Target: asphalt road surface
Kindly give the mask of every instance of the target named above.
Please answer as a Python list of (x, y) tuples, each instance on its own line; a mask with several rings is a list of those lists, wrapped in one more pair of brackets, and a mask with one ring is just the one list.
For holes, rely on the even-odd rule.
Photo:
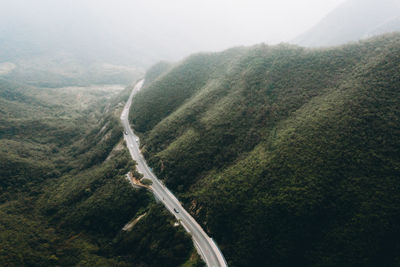
[(163, 203), (168, 210), (173, 214), (189, 234), (191, 234), (195, 247), (203, 259), (209, 267), (219, 267), (228, 266), (221, 252), (212, 238), (207, 235), (201, 227), (187, 211), (183, 208), (178, 200), (155, 175), (147, 164), (143, 156), (140, 151), (140, 140), (134, 133), (129, 124), (128, 118), (133, 96), (143, 87), (144, 80), (142, 80), (136, 84), (127, 102), (121, 115), (121, 119), (124, 129), (124, 138), (133, 160), (137, 161), (137, 168), (139, 172), (143, 174), (145, 178), (151, 179), (153, 183), (151, 187), (156, 198)]

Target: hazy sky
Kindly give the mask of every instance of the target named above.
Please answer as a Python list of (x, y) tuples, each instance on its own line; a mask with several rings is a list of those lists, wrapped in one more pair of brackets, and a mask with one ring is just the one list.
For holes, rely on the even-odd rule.
[[(161, 38), (182, 38), (182, 41), (198, 43), (200, 47), (206, 47), (220, 49), (235, 45), (246, 45), (263, 42), (270, 43), (277, 43), (290, 40), (310, 28), (344, 0), (217, 0), (145, 0), (141, 1), (133, 0), (88, 0), (83, 2), (97, 13), (98, 12), (117, 28), (125, 29), (141, 27), (145, 34), (159, 32)], [(157, 36), (152, 37), (157, 41)]]
[(180, 56), (199, 51), (214, 50), (219, 50), (238, 45), (250, 45), (263, 42), (273, 44), (290, 40), (307, 30), (315, 24), (344, 0), (0, 0), (0, 29), (12, 24), (14, 28), (23, 32), (27, 29), (35, 28), (40, 36), (56, 39), (63, 43), (69, 43), (68, 38), (77, 42), (87, 42), (87, 46), (92, 46), (93, 39), (102, 42), (118, 43), (126, 47), (132, 46), (138, 51), (149, 50), (158, 50), (160, 54)]

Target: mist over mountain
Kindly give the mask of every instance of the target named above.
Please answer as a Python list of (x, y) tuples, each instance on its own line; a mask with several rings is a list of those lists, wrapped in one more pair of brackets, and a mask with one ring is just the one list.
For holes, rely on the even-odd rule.
[(135, 14), (138, 10), (132, 8), (130, 15), (122, 14), (124, 20), (132, 20), (132, 26), (123, 26), (121, 21), (115, 21), (115, 17), (107, 16), (92, 6), (88, 1), (77, 2), (40, 0), (36, 2), (20, 0), (7, 3), (1, 3), (0, 20), (0, 39), (2, 50), (0, 55), (2, 59), (20, 58), (45, 53), (64, 52), (72, 54), (85, 61), (103, 61), (114, 64), (132, 64), (138, 67), (147, 66), (157, 60), (164, 59), (176, 59), (176, 54), (173, 49), (168, 50), (164, 43), (157, 43), (147, 34), (143, 34), (145, 25), (135, 25)]
[(343, 44), (347, 42), (354, 41), (380, 34), (390, 32), (400, 31), (400, 1), (396, 0), (348, 0), (334, 10), (323, 19), (315, 26), (292, 41), (295, 43), (304, 46), (331, 46)]
[[(122, 47), (107, 41), (106, 36), (93, 36), (88, 28), (85, 32), (75, 31), (66, 32), (46, 26), (30, 25), (28, 21), (24, 24), (20, 21), (14, 23), (1, 23), (0, 32), (0, 63), (7, 63), (15, 66), (12, 72), (8, 73), (8, 78), (38, 85), (61, 86), (62, 84), (119, 83), (129, 84), (142, 74), (147, 58), (138, 56), (126, 57)], [(137, 55), (144, 54), (136, 51), (131, 48), (128, 54)]]
[(17, 0), (17, 1), (0, 3), (0, 63), (10, 63), (15, 65), (14, 71), (9, 74), (10, 78), (41, 86), (59, 86), (63, 83), (73, 84), (108, 83), (121, 83), (128, 84), (136, 80), (150, 64), (162, 59), (177, 59), (185, 50), (177, 45), (172, 49), (165, 44), (171, 45), (170, 39), (163, 42), (157, 42), (149, 34), (143, 34), (143, 25), (134, 24), (134, 13), (132, 13), (133, 27), (124, 27), (119, 24), (113, 26), (113, 20), (107, 18), (97, 10), (93, 10), (86, 0), (81, 3), (62, 1), (53, 2), (44, 0), (32, 2), (32, 1)]
[(324, 3), (314, 0), (308, 0), (306, 4), (291, 0), (285, 0), (277, 2), (266, 2), (258, 0), (242, 1), (232, 1), (224, 0), (216, 1), (206, 0), (201, 2), (195, 1), (172, 0), (167, 2), (156, 0), (143, 1), (107, 0), (58, 1), (42, 0), (33, 1), (25, 0), (0, 1), (0, 63), (16, 64), (13, 73), (15, 79), (21, 79), (38, 84), (36, 77), (42, 77), (46, 86), (61, 86), (55, 81), (62, 80), (69, 83), (81, 84), (94, 83), (130, 83), (143, 74), (144, 70), (160, 60), (176, 61), (192, 53), (202, 51), (217, 51), (238, 45), (251, 45), (262, 42), (277, 43), (291, 39), (315, 23), (342, 0), (328, 0)]

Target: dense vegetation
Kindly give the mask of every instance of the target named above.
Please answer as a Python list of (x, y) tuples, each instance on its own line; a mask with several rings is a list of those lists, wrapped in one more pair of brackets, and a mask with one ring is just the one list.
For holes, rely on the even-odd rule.
[(231, 266), (396, 266), (400, 264), (400, 122), (400, 34), (392, 34), (349, 45), (327, 49), (308, 49), (283, 44), (276, 46), (260, 45), (248, 48), (235, 48), (222, 53), (194, 55), (160, 75), (150, 83), (134, 98), (131, 113), (131, 120), (135, 128), (143, 138), (143, 150), (155, 170), (168, 186), (178, 193), (194, 216), (217, 241)]
[[(122, 142), (122, 128), (119, 122), (119, 117), (123, 103), (127, 99), (132, 87), (122, 90), (118, 87), (110, 86), (47, 88), (38, 88), (4, 78), (0, 82), (0, 266), (161, 266), (160, 262), (165, 262), (167, 266), (201, 264), (201, 260), (197, 257), (189, 236), (179, 227), (174, 227), (175, 219), (154, 203), (152, 195), (143, 189), (133, 189), (126, 179), (127, 171), (134, 171), (134, 164)], [(130, 220), (146, 214), (130, 231), (121, 231)]]

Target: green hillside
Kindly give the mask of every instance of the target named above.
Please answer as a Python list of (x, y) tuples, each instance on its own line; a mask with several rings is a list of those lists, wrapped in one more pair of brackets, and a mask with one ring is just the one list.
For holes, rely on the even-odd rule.
[[(174, 226), (175, 218), (156, 203), (151, 193), (144, 190), (134, 189), (126, 179), (126, 174), (135, 168), (122, 139), (122, 129), (119, 118), (123, 105), (133, 87), (103, 86), (48, 88), (35, 87), (4, 78), (0, 82), (0, 266), (160, 266), (160, 262), (166, 263), (162, 266), (178, 266), (182, 264), (202, 264), (193, 247), (190, 237), (182, 228)], [(127, 223), (143, 215), (142, 219), (129, 231), (121, 230)]]
[(231, 266), (396, 266), (400, 264), (400, 105), (400, 34), (382, 36), (355, 44), (327, 49), (308, 49), (283, 44), (276, 46), (260, 45), (248, 48), (236, 48), (220, 53), (194, 55), (159, 74), (134, 98), (130, 118), (135, 128), (143, 138), (143, 151), (157, 173), (173, 191), (179, 193), (186, 206), (217, 242)]

